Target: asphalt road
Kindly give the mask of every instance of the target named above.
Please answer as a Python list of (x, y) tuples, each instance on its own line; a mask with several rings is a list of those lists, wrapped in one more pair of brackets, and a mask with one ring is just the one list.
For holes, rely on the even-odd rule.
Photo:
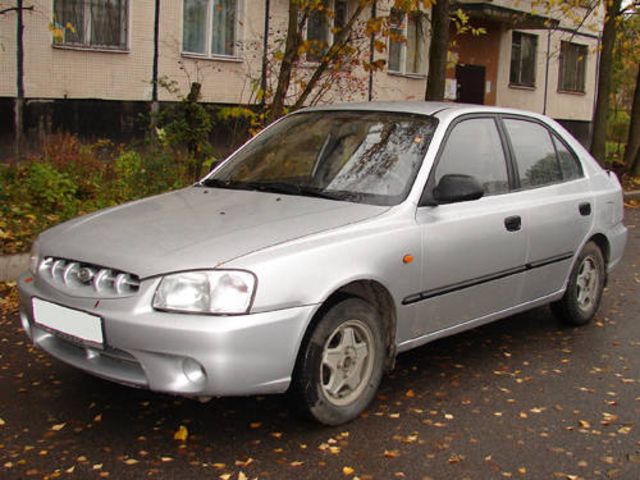
[[(395, 479), (498, 479), (505, 478), (554, 479), (603, 478), (640, 479), (640, 210), (626, 210), (631, 239), (623, 263), (611, 277), (600, 312), (593, 324), (579, 329), (562, 327), (545, 307), (440, 341), (400, 356), (394, 373), (385, 378), (379, 396), (361, 419), (340, 428), (325, 428), (297, 419), (289, 413), (285, 396), (213, 400), (209, 404), (122, 387), (84, 374), (51, 359), (28, 344), (18, 325), (12, 288), (0, 287), (0, 418), (0, 478), (128, 479), (147, 478), (176, 479)], [(173, 439), (176, 432), (188, 435), (185, 441)]]

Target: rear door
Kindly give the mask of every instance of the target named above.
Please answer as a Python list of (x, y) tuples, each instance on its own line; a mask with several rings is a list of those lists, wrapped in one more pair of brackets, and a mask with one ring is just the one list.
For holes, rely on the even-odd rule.
[(528, 236), (527, 269), (524, 282), (522, 300), (526, 302), (552, 295), (562, 289), (572, 264), (572, 260), (583, 242), (591, 226), (593, 203), (588, 180), (584, 177), (582, 169), (576, 156), (555, 132), (542, 123), (530, 118), (505, 116), (502, 120), (514, 161), (517, 189), (512, 195), (515, 201), (525, 205)]

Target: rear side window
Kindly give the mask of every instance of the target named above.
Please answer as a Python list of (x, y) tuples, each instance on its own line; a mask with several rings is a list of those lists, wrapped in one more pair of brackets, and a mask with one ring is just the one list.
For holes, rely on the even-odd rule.
[(508, 177), (505, 157), (495, 121), (491, 118), (475, 118), (462, 121), (455, 125), (448, 136), (435, 172), (435, 186), (446, 174), (463, 174), (472, 176), (483, 186), (486, 195), (503, 193), (509, 191)]
[(561, 170), (563, 180), (566, 181), (574, 180), (583, 177), (583, 173), (581, 165), (579, 161), (576, 157), (556, 135), (552, 135), (556, 149)]
[(555, 148), (548, 130), (544, 127), (536, 123), (523, 120), (505, 119), (504, 123), (512, 144), (519, 176), (521, 188), (526, 189), (538, 187), (560, 182), (562, 181), (562, 175)]

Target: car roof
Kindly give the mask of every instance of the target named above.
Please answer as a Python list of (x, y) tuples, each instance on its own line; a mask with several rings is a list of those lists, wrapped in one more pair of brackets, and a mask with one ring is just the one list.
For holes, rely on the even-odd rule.
[(524, 115), (536, 118), (545, 118), (544, 116), (528, 111), (510, 108), (449, 102), (411, 101), (373, 101), (371, 102), (337, 103), (310, 107), (300, 110), (301, 112), (316, 111), (379, 111), (412, 113), (433, 116), (441, 116), (437, 114), (451, 115), (456, 116), (465, 113), (500, 113)]

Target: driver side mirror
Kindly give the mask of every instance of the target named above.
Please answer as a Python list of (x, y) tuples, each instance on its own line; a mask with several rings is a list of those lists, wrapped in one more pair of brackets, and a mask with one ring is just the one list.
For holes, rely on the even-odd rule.
[(480, 198), (484, 195), (484, 190), (480, 183), (472, 176), (460, 174), (446, 174), (441, 179), (437, 185), (433, 190), (433, 200), (438, 204), (452, 203), (466, 201), (476, 200)]

